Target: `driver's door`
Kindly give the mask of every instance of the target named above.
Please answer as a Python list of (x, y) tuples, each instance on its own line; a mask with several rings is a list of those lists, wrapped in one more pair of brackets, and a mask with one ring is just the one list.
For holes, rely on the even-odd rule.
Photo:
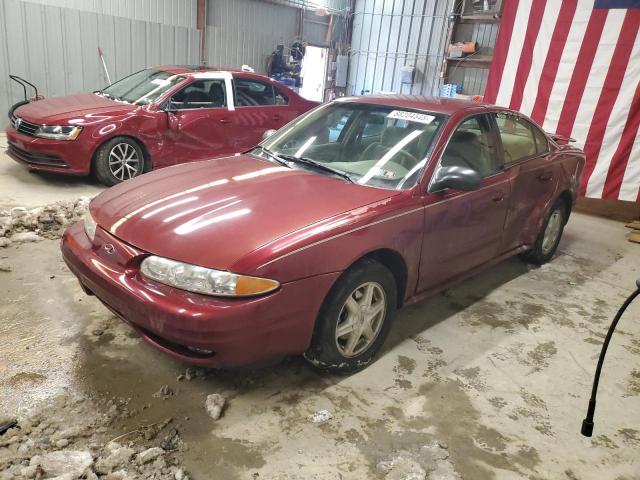
[(460, 123), (452, 135), (439, 161), (439, 166), (458, 166), (472, 168), (483, 175), (483, 184), (476, 190), (467, 192), (451, 190), (428, 192), (425, 196), (425, 221), (418, 290), (424, 291), (464, 275), (468, 271), (485, 263), (498, 256), (509, 202), (510, 188), (509, 175), (502, 170), (501, 158), (496, 149), (497, 142), (493, 123), (487, 114), (469, 116)]
[(231, 139), (234, 135), (232, 119), (233, 112), (228, 109), (227, 89), (224, 79), (205, 79), (194, 81), (182, 89), (173, 96), (166, 107), (170, 118), (166, 134), (166, 138), (169, 148), (173, 155), (172, 163), (201, 160), (230, 154), (235, 152)]

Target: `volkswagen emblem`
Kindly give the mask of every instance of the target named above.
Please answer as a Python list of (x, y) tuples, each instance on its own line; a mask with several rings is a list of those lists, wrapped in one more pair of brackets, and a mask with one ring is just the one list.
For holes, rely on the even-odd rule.
[(103, 248), (105, 252), (106, 253), (110, 255), (111, 255), (115, 253), (115, 247), (111, 244), (105, 244)]
[(14, 122), (16, 130), (17, 129), (21, 126), (22, 120), (20, 117), (16, 117)]

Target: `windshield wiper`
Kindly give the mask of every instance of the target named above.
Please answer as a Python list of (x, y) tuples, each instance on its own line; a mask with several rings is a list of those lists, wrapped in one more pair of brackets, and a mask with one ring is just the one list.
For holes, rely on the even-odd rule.
[(103, 91), (104, 90), (100, 90), (96, 92), (95, 92), (102, 96), (103, 96), (106, 98), (115, 100), (119, 100), (119, 98), (112, 95), (108, 93)]
[(277, 155), (282, 159), (290, 161), (295, 163), (299, 163), (311, 166), (320, 170), (324, 170), (325, 171), (341, 177), (352, 183), (355, 183), (351, 176), (345, 172), (332, 168), (322, 163), (306, 157), (300, 157), (278, 153)]
[(272, 151), (267, 148), (263, 146), (258, 146), (257, 148), (261, 149), (268, 156), (280, 164), (285, 166), (289, 168), (291, 168), (289, 164), (284, 160)]

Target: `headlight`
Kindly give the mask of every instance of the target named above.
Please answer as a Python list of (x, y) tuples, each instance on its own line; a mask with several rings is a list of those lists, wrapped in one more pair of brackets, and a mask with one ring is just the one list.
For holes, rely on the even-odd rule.
[(34, 136), (44, 138), (58, 140), (75, 140), (82, 131), (82, 127), (76, 126), (45, 126), (47, 125), (39, 127), (34, 133)]
[(229, 272), (216, 270), (180, 262), (157, 256), (151, 256), (144, 259), (141, 265), (141, 273), (149, 278), (164, 284), (180, 289), (202, 294), (211, 295), (240, 297), (260, 295), (270, 292), (278, 288), (280, 284), (276, 281), (272, 280), (235, 274)]
[(95, 235), (97, 225), (91, 214), (88, 209), (83, 218), (84, 228), (86, 233), (90, 240), (93, 242)]

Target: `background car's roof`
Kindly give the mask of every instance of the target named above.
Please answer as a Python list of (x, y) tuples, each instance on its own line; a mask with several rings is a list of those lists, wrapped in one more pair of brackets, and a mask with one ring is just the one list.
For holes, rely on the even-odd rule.
[[(160, 70), (175, 74), (194, 74), (200, 72), (216, 71), (220, 71), (238, 73), (247, 73), (249, 74), (254, 72), (247, 72), (240, 70), (232, 68), (216, 67), (181, 65), (162, 65), (158, 66), (150, 67), (155, 70)], [(254, 73), (258, 76), (260, 74)]]
[(344, 102), (351, 102), (390, 106), (394, 107), (423, 110), (451, 115), (457, 112), (473, 110), (483, 110), (494, 105), (471, 100), (441, 97), (428, 97), (408, 95), (376, 95), (374, 96), (346, 97), (337, 100)]

